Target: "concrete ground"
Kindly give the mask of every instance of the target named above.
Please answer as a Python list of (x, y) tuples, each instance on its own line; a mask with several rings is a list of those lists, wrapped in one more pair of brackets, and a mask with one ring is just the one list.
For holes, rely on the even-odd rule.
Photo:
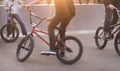
[(70, 34), (77, 37), (81, 40), (81, 41), (83, 45), (84, 51), (82, 56), (80, 60), (76, 63), (72, 65), (67, 65), (63, 64), (54, 56), (45, 56), (40, 54), (41, 51), (43, 50), (47, 50), (48, 48), (49, 47), (42, 42), (36, 37), (34, 38), (35, 40), (35, 47), (31, 56), (31, 57), (24, 62), (22, 63), (17, 61), (16, 57), (16, 53), (17, 45), (22, 38), (22, 37), (17, 40), (16, 42), (12, 43), (7, 43), (0, 39), (0, 71), (119, 71), (120, 69), (120, 56), (118, 56), (114, 49), (113, 42), (114, 44), (113, 40), (108, 43), (105, 49), (101, 50), (98, 49), (95, 44), (94, 39), (94, 33), (90, 33), (86, 34)]
[[(70, 32), (69, 35), (72, 35), (78, 37), (81, 41), (83, 45), (84, 51), (82, 56), (80, 60), (76, 63), (72, 65), (67, 65), (63, 64), (54, 56), (44, 56), (39, 53), (43, 50), (47, 50), (49, 47), (46, 45), (36, 37), (34, 38), (35, 42), (35, 47), (29, 59), (22, 63), (17, 61), (16, 56), (16, 52), (17, 46), (20, 41), (22, 38), (21, 36), (16, 42), (12, 43), (7, 43), (0, 39), (0, 71), (120, 71), (120, 56), (118, 56), (114, 48), (114, 42), (113, 40), (108, 42), (107, 46), (102, 50), (99, 50), (95, 44), (94, 38), (95, 31), (98, 26), (102, 26), (104, 24), (102, 24), (104, 17), (103, 19), (104, 14), (103, 7), (101, 9), (101, 6), (97, 5), (98, 6), (92, 5), (80, 5), (82, 6), (77, 6), (77, 14), (73, 21), (70, 23), (74, 23), (68, 27), (69, 31), (71, 30), (75, 32)], [(46, 6), (38, 13), (40, 13), (45, 9), (45, 12), (49, 12), (47, 11), (48, 10)], [(45, 29), (45, 26), (41, 26), (41, 28)], [(28, 23), (27, 25), (28, 29), (30, 29)], [(0, 20), (4, 22), (2, 19)], [(46, 13), (43, 14), (44, 16)], [(2, 14), (0, 14), (0, 15), (4, 15)], [(47, 38), (46, 35), (45, 38)], [(40, 8), (43, 6), (39, 7)], [(1, 9), (0, 11), (2, 11)], [(22, 14), (24, 14), (23, 12)], [(44, 25), (46, 25), (45, 23)]]

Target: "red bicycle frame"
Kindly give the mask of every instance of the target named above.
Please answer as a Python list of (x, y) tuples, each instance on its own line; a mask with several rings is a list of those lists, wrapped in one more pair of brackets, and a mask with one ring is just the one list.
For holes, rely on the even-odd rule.
[[(50, 45), (50, 43), (43, 38), (39, 33), (41, 33), (47, 35), (48, 35), (48, 33), (44, 31), (42, 31), (36, 28), (39, 24), (40, 25), (43, 20), (47, 20), (47, 18), (43, 18), (43, 19), (38, 16), (34, 13), (30, 11), (30, 23), (32, 24), (32, 30), (31, 34), (35, 34), (37, 36), (42, 40), (44, 41), (42, 42), (45, 42), (49, 47)], [(65, 47), (63, 49), (63, 47), (59, 49), (65, 50), (66, 47), (63, 41), (59, 38), (58, 39), (59, 33), (58, 31), (58, 33), (55, 37), (56, 40), (61, 42)], [(33, 16), (41, 20), (40, 21), (38, 24), (33, 24), (32, 21), (32, 17), (31, 16)], [(57, 27), (56, 28), (59, 32), (59, 28)]]

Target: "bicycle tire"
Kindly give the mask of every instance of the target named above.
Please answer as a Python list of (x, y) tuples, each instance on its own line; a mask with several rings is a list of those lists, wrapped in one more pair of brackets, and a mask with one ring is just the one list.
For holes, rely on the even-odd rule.
[[(59, 61), (60, 60), (62, 63), (70, 65), (69, 64), (72, 64), (78, 61), (81, 57), (83, 53), (83, 46), (82, 46), (82, 43), (80, 42), (80, 40), (75, 37), (72, 36), (66, 36), (62, 39), (63, 42), (65, 42), (65, 46), (67, 46), (67, 49), (66, 50), (64, 50), (64, 56), (62, 56), (61, 52), (63, 52), (63, 50), (59, 48), (61, 45), (60, 44), (63, 44), (58, 41), (57, 47), (56, 47), (57, 49), (56, 49), (56, 55)], [(71, 52), (69, 50), (72, 50), (72, 51), (75, 50), (75, 54), (73, 55), (74, 57), (72, 59), (64, 59), (67, 58), (67, 55), (70, 55), (66, 53), (70, 53), (70, 54), (74, 52)], [(72, 47), (72, 45), (74, 45), (77, 44), (77, 46), (78, 48), (76, 48), (73, 46), (73, 48), (75, 48), (75, 49), (70, 48)], [(69, 56), (69, 57), (72, 57), (72, 56)], [(72, 43), (70, 43), (72, 41)], [(76, 56), (74, 56), (76, 54)], [(72, 44), (72, 45), (69, 45)], [(77, 51), (78, 51), (78, 54)], [(69, 47), (69, 46), (71, 46)], [(70, 49), (68, 50), (68, 49)]]
[[(106, 44), (107, 44), (107, 40), (105, 40), (104, 35), (104, 28), (100, 26), (101, 27), (98, 27), (97, 31), (96, 29), (95, 38), (95, 42), (98, 48), (101, 49), (105, 48)], [(101, 39), (102, 43), (98, 41), (100, 41)]]
[(120, 56), (120, 33), (118, 33), (115, 38), (114, 43), (115, 49), (118, 55)]
[[(29, 35), (25, 37), (20, 41), (20, 43), (18, 44), (18, 47), (16, 53), (17, 60), (21, 62), (23, 62), (30, 57), (31, 53), (32, 53), (34, 47), (34, 41), (31, 35)], [(25, 53), (25, 51), (28, 51), (26, 52), (25, 56), (22, 56), (22, 49), (24, 51), (23, 54)], [(28, 44), (27, 42), (29, 42)], [(27, 46), (27, 44), (29, 45)], [(24, 50), (26, 50), (24, 51)], [(22, 57), (21, 56), (22, 56)]]
[[(17, 27), (15, 26), (12, 27), (12, 29), (9, 25), (11, 24), (6, 24), (4, 25), (3, 25), (0, 31), (1, 33), (1, 38), (5, 41), (9, 43), (13, 42), (17, 40), (19, 36), (19, 31)], [(9, 32), (8, 34), (8, 30), (9, 31), (11, 32)], [(9, 29), (8, 28), (9, 26)], [(10, 30), (13, 30), (11, 31)]]

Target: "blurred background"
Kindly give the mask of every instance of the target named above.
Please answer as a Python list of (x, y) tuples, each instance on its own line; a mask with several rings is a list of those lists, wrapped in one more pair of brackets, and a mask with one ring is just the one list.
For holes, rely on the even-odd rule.
[[(103, 2), (103, 0), (73, 0), (75, 4), (98, 4)], [(38, 3), (46, 4), (54, 4), (54, 0), (39, 0), (41, 1), (36, 4), (40, 4)], [(21, 0), (25, 3), (28, 3), (29, 2), (34, 0)], [(0, 5), (2, 5), (4, 0), (0, 0)]]

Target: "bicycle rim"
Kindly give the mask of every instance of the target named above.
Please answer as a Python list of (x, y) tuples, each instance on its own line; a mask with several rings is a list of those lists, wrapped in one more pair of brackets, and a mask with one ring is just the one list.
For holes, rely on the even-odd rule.
[(22, 62), (29, 58), (33, 50), (34, 45), (34, 41), (31, 36), (25, 36), (27, 37), (23, 38), (21, 42), (19, 43), (16, 54), (18, 61)]
[(17, 27), (15, 26), (11, 27), (13, 28), (9, 27), (9, 24), (7, 24), (5, 25), (1, 28), (1, 37), (4, 41), (8, 42), (12, 42), (16, 41), (19, 36), (19, 31)]
[(103, 49), (106, 45), (107, 44), (107, 40), (105, 40), (104, 35), (104, 31), (103, 27), (99, 27), (96, 32), (95, 37), (95, 42), (97, 46), (99, 49)]
[[(62, 46), (61, 45), (57, 45), (57, 51), (56, 52), (57, 53), (57, 57), (61, 62), (65, 64), (72, 64), (76, 62), (81, 58), (83, 52), (83, 47), (80, 41), (76, 38), (72, 36), (68, 36), (62, 39), (63, 42), (65, 42), (65, 46), (66, 46), (65, 50), (63, 49), (64, 46), (63, 45)], [(59, 43), (58, 44), (59, 44)], [(61, 48), (60, 48), (61, 47)]]
[(116, 51), (119, 56), (120, 56), (120, 33), (118, 33), (115, 38), (114, 44), (115, 48)]

